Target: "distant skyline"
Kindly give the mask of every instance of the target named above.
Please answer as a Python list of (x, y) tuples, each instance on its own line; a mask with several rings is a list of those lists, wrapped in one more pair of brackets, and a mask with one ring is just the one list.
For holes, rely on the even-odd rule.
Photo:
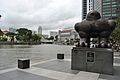
[(81, 13), (82, 7), (81, 9), (82, 1), (83, 0), (0, 0), (0, 13), (2, 16), (2, 18), (0, 20), (0, 28), (3, 29), (9, 29), (9, 27), (17, 28), (24, 27), (25, 27), (32, 30), (37, 30), (39, 26), (42, 26), (43, 30), (43, 33), (48, 33), (49, 30), (56, 30), (68, 27), (73, 27), (76, 22), (80, 22), (81, 20)]

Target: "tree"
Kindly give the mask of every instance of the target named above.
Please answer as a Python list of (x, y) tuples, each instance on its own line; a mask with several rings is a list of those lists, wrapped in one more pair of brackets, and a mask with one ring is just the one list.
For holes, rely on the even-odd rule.
[(32, 41), (35, 41), (36, 42), (41, 40), (41, 36), (37, 35), (38, 34), (33, 34), (32, 37)]
[(114, 31), (112, 32), (111, 37), (113, 40), (114, 41), (120, 43), (120, 17), (116, 19), (116, 27)]
[(49, 40), (54, 40), (54, 36), (50, 36)]
[(1, 29), (0, 30), (0, 36), (4, 36), (2, 35), (4, 34)]
[(8, 41), (6, 40), (8, 39), (3, 37), (0, 41)]
[(11, 37), (10, 38), (12, 43), (13, 41), (14, 43), (14, 37), (16, 34), (12, 32), (9, 32), (4, 35)]
[(30, 40), (32, 37), (32, 31), (25, 28), (21, 28), (16, 30), (17, 32), (16, 39), (20, 41), (26, 41), (24, 42), (29, 41), (30, 41)]
[(4, 33), (3, 33), (1, 29), (0, 30), (0, 40), (2, 40), (2, 37)]

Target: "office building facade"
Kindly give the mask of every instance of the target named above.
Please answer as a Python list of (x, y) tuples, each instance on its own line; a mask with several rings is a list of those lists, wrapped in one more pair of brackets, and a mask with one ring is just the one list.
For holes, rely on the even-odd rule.
[(105, 18), (110, 19), (114, 19), (118, 17), (120, 17), (120, 0), (102, 0), (102, 16)]
[(82, 0), (82, 20), (86, 18), (87, 12), (87, 0)]
[(88, 12), (93, 10), (94, 8), (94, 3), (93, 5), (94, 1), (93, 3), (94, 0), (82, 0), (82, 19), (85, 19)]
[(102, 16), (102, 0), (93, 0), (93, 10), (94, 10), (98, 11)]
[(38, 28), (38, 35), (42, 35), (42, 27), (40, 25)]
[(95, 0), (89, 0), (87, 1), (88, 7), (88, 12), (93, 10), (94, 8), (94, 2), (93, 1)]

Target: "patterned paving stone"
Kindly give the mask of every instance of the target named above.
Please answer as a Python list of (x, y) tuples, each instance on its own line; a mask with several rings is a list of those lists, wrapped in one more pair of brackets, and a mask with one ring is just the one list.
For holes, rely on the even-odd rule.
[(0, 80), (54, 80), (56, 79), (52, 79), (38, 75), (33, 74), (22, 71), (18, 70), (13, 70), (15, 71), (9, 71), (11, 72), (4, 73), (1, 75), (0, 76)]
[(32, 66), (35, 67), (42, 68), (56, 71), (64, 72), (74, 74), (76, 74), (80, 71), (76, 70), (71, 70), (71, 66), (70, 68), (71, 64), (70, 61), (62, 60), (55, 60), (53, 61), (52, 61), (40, 64), (34, 65)]

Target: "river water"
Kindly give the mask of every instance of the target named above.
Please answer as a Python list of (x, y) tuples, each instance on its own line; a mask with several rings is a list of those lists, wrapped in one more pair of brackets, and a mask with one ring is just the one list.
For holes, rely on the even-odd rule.
[(39, 45), (0, 45), (0, 70), (1, 70), (14, 67), (18, 65), (17, 64), (18, 59), (24, 58), (28, 58), (32, 61), (30, 62), (33, 63), (39, 62), (44, 60), (55, 59), (57, 55), (57, 53), (63, 53), (65, 54), (65, 58), (70, 58), (71, 52), (71, 48), (72, 50), (73, 46), (62, 45), (46, 44), (43, 44)]

